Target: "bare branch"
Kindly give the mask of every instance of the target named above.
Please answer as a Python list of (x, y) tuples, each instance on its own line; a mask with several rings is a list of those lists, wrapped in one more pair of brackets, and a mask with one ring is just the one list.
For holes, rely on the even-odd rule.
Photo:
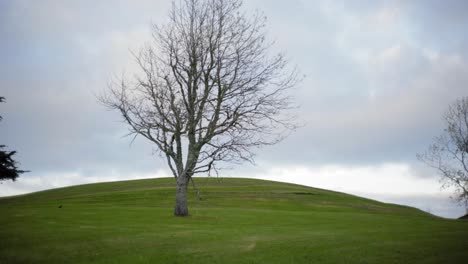
[(468, 210), (468, 120), (468, 96), (456, 101), (450, 105), (444, 117), (447, 127), (442, 135), (436, 138), (433, 143), (425, 153), (418, 155), (420, 160), (437, 170), (441, 176), (442, 187), (454, 187), (456, 194), (455, 200), (462, 202)]
[(242, 0), (182, 0), (173, 3), (167, 24), (161, 26), (153, 25), (153, 40), (137, 53), (133, 54), (140, 71), (133, 79), (122, 78), (118, 81), (114, 81), (100, 101), (111, 109), (118, 110), (129, 127), (131, 134), (140, 135), (154, 143), (166, 157), (168, 165), (177, 181), (186, 179), (185, 183), (195, 174), (217, 172), (219, 162), (229, 162), (238, 163), (244, 161), (254, 162), (254, 149), (267, 145), (275, 144), (284, 138), (296, 126), (287, 114), (293, 107), (288, 93), (299, 81), (295, 68), (290, 69), (287, 62), (282, 54), (272, 54), (271, 49), (273, 43), (268, 41), (265, 34), (266, 18), (258, 12), (251, 17), (241, 12)]

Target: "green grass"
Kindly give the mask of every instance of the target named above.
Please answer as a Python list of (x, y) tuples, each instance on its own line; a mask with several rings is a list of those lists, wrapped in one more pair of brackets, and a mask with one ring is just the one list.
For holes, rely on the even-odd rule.
[(468, 221), (440, 219), (410, 207), (382, 203), (350, 195), (296, 185), (261, 180), (224, 178), (197, 178), (203, 200), (198, 202), (192, 191), (189, 203), (191, 217), (177, 218), (172, 215), (175, 187), (173, 178), (143, 180), (93, 184), (57, 189), (19, 196), (0, 199), (0, 263), (465, 263), (468, 258)]

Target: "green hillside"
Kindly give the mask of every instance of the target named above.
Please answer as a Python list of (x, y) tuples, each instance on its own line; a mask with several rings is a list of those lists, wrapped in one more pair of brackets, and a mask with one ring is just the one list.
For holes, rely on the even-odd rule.
[(192, 191), (189, 205), (191, 216), (186, 218), (177, 218), (172, 215), (174, 200), (174, 179), (164, 178), (83, 185), (0, 199), (0, 263), (464, 263), (468, 258), (468, 221), (442, 219), (409, 207), (382, 203), (354, 196), (297, 185), (249, 179), (232, 179), (201, 178), (197, 181), (203, 199), (199, 202)]

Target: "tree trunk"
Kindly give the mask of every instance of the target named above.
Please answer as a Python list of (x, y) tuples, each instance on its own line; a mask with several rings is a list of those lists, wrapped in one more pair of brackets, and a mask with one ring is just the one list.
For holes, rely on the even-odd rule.
[(174, 215), (177, 216), (181, 217), (188, 216), (187, 192), (188, 186), (188, 177), (185, 175), (181, 175), (177, 178), (176, 195), (176, 203), (174, 211)]

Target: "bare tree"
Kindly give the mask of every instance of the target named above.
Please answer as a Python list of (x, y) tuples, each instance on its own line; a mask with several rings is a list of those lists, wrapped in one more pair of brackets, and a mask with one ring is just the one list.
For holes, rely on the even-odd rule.
[(441, 181), (444, 187), (454, 187), (456, 192), (455, 200), (462, 203), (468, 211), (468, 97), (464, 97), (456, 101), (450, 105), (444, 117), (447, 126), (443, 134), (437, 137), (425, 153), (418, 155), (419, 159), (437, 170), (441, 176)]
[(250, 18), (241, 11), (242, 0), (183, 0), (173, 3), (168, 23), (162, 26), (153, 25), (153, 40), (135, 55), (141, 73), (130, 80), (123, 78), (112, 83), (100, 100), (108, 107), (119, 111), (130, 128), (130, 134), (142, 136), (156, 145), (165, 159), (176, 181), (176, 203), (174, 212), (175, 216), (188, 216), (187, 187), (194, 174), (216, 172), (223, 162), (253, 161), (253, 150), (258, 147), (277, 143), (295, 126), (288, 114), (292, 103), (286, 92), (297, 84), (298, 78), (295, 70), (289, 68), (284, 56), (271, 51), (272, 43), (266, 39), (265, 30), (266, 18), (257, 13)]

